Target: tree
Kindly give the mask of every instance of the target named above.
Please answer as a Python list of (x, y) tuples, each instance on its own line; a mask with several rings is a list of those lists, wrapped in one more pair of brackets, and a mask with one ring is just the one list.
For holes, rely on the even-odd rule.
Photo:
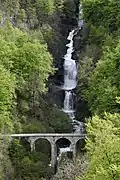
[(103, 55), (96, 65), (96, 67), (88, 79), (88, 88), (83, 91), (83, 96), (88, 102), (90, 108), (93, 114), (95, 113), (100, 114), (105, 112), (103, 111), (112, 112), (118, 112), (118, 105), (115, 98), (119, 96), (119, 78), (120, 74), (118, 66), (119, 66), (119, 59), (120, 53), (119, 55), (120, 49), (120, 43), (119, 41), (115, 48), (113, 47), (112, 51), (109, 47), (105, 47), (104, 49)]
[(58, 133), (71, 132), (72, 130), (72, 126), (70, 118), (63, 112), (54, 107), (54, 109), (52, 109), (52, 112), (50, 117), (49, 118), (49, 126), (52, 127), (55, 132)]
[[(0, 39), (1, 37), (0, 46), (0, 133), (10, 133), (10, 131), (14, 132), (14, 130), (20, 131), (19, 126), (20, 122), (26, 124), (22, 120), (24, 114), (26, 117), (30, 107), (32, 101), (32, 107), (34, 107), (40, 96), (40, 93), (46, 92), (46, 83), (48, 79), (50, 73), (53, 73), (54, 69), (52, 66), (52, 57), (48, 51), (47, 46), (44, 42), (40, 43), (40, 41), (31, 37), (27, 32), (23, 32), (17, 28), (13, 28), (10, 23), (0, 29)], [(29, 152), (23, 152), (18, 150), (18, 148), (23, 149), (26, 147), (21, 147), (21, 145), (15, 144), (15, 147), (12, 147), (12, 150), (16, 150), (15, 153), (12, 151), (12, 160), (13, 166), (19, 168), (15, 171), (19, 173), (17, 177), (20, 176), (22, 171), (25, 173), (29, 169), (29, 165), (24, 168), (22, 166), (26, 160), (23, 160), (22, 155)], [(8, 169), (7, 162), (10, 162), (7, 160), (8, 156), (7, 157), (8, 152), (7, 149), (8, 145), (7, 141), (1, 141), (1, 153), (0, 151), (1, 160), (0, 179), (5, 179), (6, 174), (4, 170)], [(37, 162), (37, 166), (32, 160), (30, 166), (32, 171), (39, 175), (38, 170), (39, 168), (43, 171), (44, 166), (41, 162)], [(45, 129), (42, 123), (41, 128), (37, 128), (37, 122), (34, 127), (32, 125), (32, 128), (39, 131)], [(21, 109), (19, 112), (19, 101), (21, 104)], [(28, 128), (30, 131), (31, 127), (27, 125), (26, 129)], [(35, 171), (36, 168), (38, 168), (36, 172)], [(42, 175), (44, 172), (40, 172)], [(33, 179), (33, 176), (30, 178)], [(43, 155), (40, 156), (43, 157)]]
[[(83, 4), (83, 8), (85, 20), (89, 23), (97, 27), (102, 26), (106, 28), (107, 28), (108, 31), (111, 32), (115, 31), (119, 29), (120, 21), (120, 7), (120, 2), (119, 0), (113, 1), (115, 0), (106, 0), (108, 1), (102, 0), (82, 0)], [(96, 20), (97, 18), (97, 22)]]
[(15, 90), (16, 84), (14, 75), (9, 72), (9, 71), (5, 69), (3, 65), (2, 66), (0, 62), (0, 179), (3, 180), (7, 178), (5, 177), (9, 177), (12, 179), (10, 180), (14, 179), (13, 172), (13, 168), (12, 170), (11, 164), (9, 160), (7, 148), (8, 148), (8, 138), (3, 138), (2, 135), (3, 134), (11, 132), (13, 129), (14, 122), (13, 121), (11, 112), (13, 100), (14, 100)]
[[(9, 149), (9, 154), (11, 161), (12, 159), (12, 164), (14, 165), (15, 171), (15, 175), (16, 179), (34, 180), (35, 179), (39, 180), (41, 178), (46, 176), (46, 169), (48, 166), (49, 159), (47, 154), (40, 152), (29, 152), (26, 147), (27, 146), (24, 146), (22, 142), (16, 139), (11, 143), (11, 147)], [(48, 149), (46, 149), (44, 150), (48, 151)], [(44, 144), (43, 151), (45, 146)]]
[[(90, 120), (89, 121), (87, 125), (88, 138), (87, 139), (87, 146), (86, 146), (88, 150), (89, 162), (88, 169), (84, 176), (77, 179), (90, 180), (90, 179), (97, 180), (118, 180), (120, 177), (120, 163), (119, 159), (120, 155), (120, 137), (119, 133), (120, 119), (120, 115), (118, 114), (106, 114), (104, 118), (105, 119), (102, 119), (97, 116), (95, 116)], [(116, 127), (116, 118), (119, 122), (119, 123)], [(111, 121), (112, 118), (112, 123)]]
[(13, 125), (10, 114), (11, 110), (11, 108), (14, 96), (15, 90), (15, 79), (14, 75), (10, 74), (10, 72), (6, 70), (3, 66), (3, 65), (0, 64), (0, 132), (2, 133), (9, 132), (11, 129), (12, 131)]
[(36, 4), (39, 9), (39, 11), (45, 14), (49, 15), (53, 13), (54, 11), (55, 6), (54, 5), (54, 0), (45, 0), (47, 1), (41, 0), (36, 0)]
[[(0, 34), (4, 39), (1, 45), (2, 51), (1, 49), (2, 58), (1, 56), (1, 60), (6, 66), (6, 58), (9, 65), (11, 62), (12, 66), (11, 64), (10, 70), (15, 74), (18, 81), (19, 87), (22, 79), (24, 83), (30, 81), (35, 78), (33, 77), (39, 77), (40, 81), (39, 82), (38, 87), (41, 92), (44, 90), (45, 86), (45, 82), (46, 82), (49, 75), (49, 74), (53, 72), (52, 63), (52, 57), (48, 51), (47, 49), (47, 45), (45, 44), (40, 44), (40, 42), (36, 40), (33, 40), (28, 34), (23, 32), (16, 28), (14, 28), (10, 25), (8, 25), (8, 27), (2, 29)], [(8, 47), (8, 53), (4, 52)], [(4, 42), (6, 44), (3, 46)], [(8, 68), (8, 65), (5, 67)], [(12, 39), (12, 44), (11, 42)]]

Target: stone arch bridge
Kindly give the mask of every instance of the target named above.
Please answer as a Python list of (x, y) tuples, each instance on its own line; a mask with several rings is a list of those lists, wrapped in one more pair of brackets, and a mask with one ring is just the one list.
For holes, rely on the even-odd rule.
[(62, 134), (54, 133), (35, 133), (31, 134), (11, 134), (10, 136), (12, 141), (13, 138), (25, 138), (30, 144), (31, 151), (34, 151), (35, 149), (35, 142), (39, 139), (44, 139), (48, 140), (51, 146), (51, 165), (54, 169), (56, 163), (57, 153), (56, 142), (60, 139), (64, 139), (64, 138), (70, 141), (71, 145), (70, 148), (71, 146), (71, 150), (73, 153), (73, 157), (77, 156), (76, 155), (76, 145), (79, 140), (84, 139), (85, 139), (86, 134), (85, 136), (85, 134), (73, 133), (60, 133)]

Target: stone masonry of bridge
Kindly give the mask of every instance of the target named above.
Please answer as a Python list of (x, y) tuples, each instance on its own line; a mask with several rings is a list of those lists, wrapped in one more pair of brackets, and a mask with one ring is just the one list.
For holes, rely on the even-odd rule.
[(59, 134), (53, 133), (44, 133), (46, 134), (40, 133), (35, 133), (33, 134), (14, 134), (8, 135), (11, 137), (11, 141), (14, 138), (25, 138), (30, 144), (31, 151), (34, 151), (35, 149), (35, 142), (39, 139), (45, 139), (49, 141), (51, 145), (51, 167), (53, 167), (54, 168), (56, 163), (57, 157), (57, 150), (56, 143), (59, 139), (64, 138), (69, 140), (71, 144), (71, 150), (73, 153), (73, 159), (76, 155), (76, 144), (79, 140), (84, 139), (85, 139), (85, 134), (79, 134), (63, 133)]

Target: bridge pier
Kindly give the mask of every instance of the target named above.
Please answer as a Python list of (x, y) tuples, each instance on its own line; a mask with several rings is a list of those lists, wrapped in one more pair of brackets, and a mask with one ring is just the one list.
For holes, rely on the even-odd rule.
[(76, 155), (76, 145), (77, 144), (73, 143), (71, 144), (71, 148), (73, 152), (73, 159), (75, 159)]
[(51, 166), (54, 170), (56, 162), (57, 158), (57, 148), (56, 144), (52, 142), (51, 145)]
[(35, 151), (35, 142), (33, 140), (30, 144), (31, 149), (31, 153), (33, 151)]
[(30, 136), (27, 140), (30, 144), (31, 153), (33, 151), (35, 151), (35, 143), (36, 139), (31, 137)]

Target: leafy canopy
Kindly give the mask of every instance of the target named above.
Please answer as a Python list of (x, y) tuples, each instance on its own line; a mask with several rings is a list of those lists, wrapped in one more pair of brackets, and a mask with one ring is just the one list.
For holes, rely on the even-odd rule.
[(49, 74), (53, 72), (52, 63), (52, 57), (48, 51), (47, 49), (47, 45), (45, 44), (40, 44), (40, 42), (35, 39), (32, 39), (28, 34), (23, 32), (16, 28), (13, 28), (9, 23), (8, 27), (6, 27), (0, 30), (1, 41), (0, 44), (1, 49), (0, 52), (0, 60), (3, 65), (13, 73), (14, 73), (18, 82), (18, 86), (20, 87), (22, 86), (29, 81), (35, 76), (39, 76), (39, 83), (38, 85), (41, 92), (45, 90), (45, 82), (46, 82), (49, 75)]
[[(119, 131), (120, 121), (120, 115), (118, 114), (113, 114), (115, 115), (110, 114), (106, 114), (103, 120), (97, 116), (94, 116), (87, 124), (87, 130), (88, 134), (87, 145), (89, 161), (88, 169), (84, 176), (80, 178), (78, 178), (78, 180), (82, 179), (83, 180), (92, 180), (90, 179), (97, 180), (118, 180), (120, 177), (120, 158), (119, 160), (120, 154), (120, 136)], [(116, 119), (118, 123), (119, 121), (119, 124), (116, 124)]]
[(99, 114), (105, 112), (103, 111), (112, 112), (117, 112), (118, 110), (118, 105), (115, 98), (119, 96), (119, 75), (120, 77), (119, 66), (120, 47), (120, 43), (119, 41), (115, 48), (112, 49), (112, 51), (109, 47), (105, 47), (105, 49), (103, 53), (103, 55), (96, 65), (96, 67), (94, 70), (88, 78), (88, 87), (85, 91), (84, 89), (84, 95), (83, 95), (86, 99), (87, 100), (91, 110), (93, 113), (97, 113)]

